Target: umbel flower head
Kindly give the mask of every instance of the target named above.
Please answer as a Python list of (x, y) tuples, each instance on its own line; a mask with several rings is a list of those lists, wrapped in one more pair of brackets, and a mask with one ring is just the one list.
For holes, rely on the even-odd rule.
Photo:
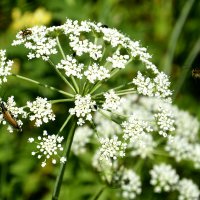
[(63, 142), (64, 137), (57, 136), (53, 134), (54, 135), (48, 135), (47, 131), (45, 129), (43, 132), (43, 137), (39, 136), (38, 137), (36, 142), (34, 138), (30, 138), (27, 140), (31, 143), (35, 142), (37, 145), (37, 151), (33, 151), (32, 154), (34, 157), (36, 154), (38, 159), (44, 158), (41, 165), (43, 167), (47, 166), (46, 165), (47, 160), (51, 158), (51, 162), (54, 164), (58, 163), (57, 162), (56, 157), (58, 157), (61, 163), (67, 162), (65, 157), (60, 157), (58, 153), (63, 151), (63, 147), (61, 145), (62, 140)]
[(35, 120), (35, 124), (37, 127), (41, 126), (41, 125), (43, 122), (46, 123), (50, 120), (55, 120), (55, 116), (51, 108), (51, 102), (50, 104), (47, 100), (47, 98), (37, 97), (35, 101), (31, 102), (28, 101), (27, 103), (27, 107), (31, 110), (30, 111), (29, 117), (31, 121)]
[[(158, 70), (156, 66), (150, 61), (151, 56), (147, 52), (146, 48), (142, 47), (138, 41), (133, 41), (115, 29), (104, 26), (100, 23), (96, 23), (89, 21), (83, 21), (79, 22), (76, 20), (67, 19), (63, 25), (55, 26), (48, 28), (44, 26), (29, 28), (29, 33), (25, 38), (20, 31), (11, 45), (23, 45), (29, 50), (28, 59), (40, 58), (49, 62), (64, 81), (69, 87), (71, 91), (65, 95), (74, 99), (74, 107), (70, 108), (69, 113), (76, 116), (78, 125), (82, 125), (87, 121), (93, 121), (93, 113), (99, 109), (108, 110), (112, 112), (118, 111), (121, 106), (121, 96), (128, 93), (134, 93), (146, 96), (156, 97), (169, 102), (171, 101), (171, 91), (169, 88), (170, 83), (167, 76)], [(134, 65), (134, 60), (140, 61), (145, 71), (138, 71), (136, 77), (132, 77), (132, 81), (126, 84), (118, 85), (107, 90), (108, 80), (117, 75), (120, 71), (125, 70), (128, 65)], [(68, 43), (60, 43), (60, 37), (65, 38)], [(55, 54), (57, 59), (54, 62)]]

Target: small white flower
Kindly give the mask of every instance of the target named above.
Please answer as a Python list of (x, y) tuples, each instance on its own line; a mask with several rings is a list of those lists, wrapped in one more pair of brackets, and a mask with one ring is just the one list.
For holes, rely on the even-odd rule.
[(88, 50), (90, 57), (94, 59), (95, 60), (96, 60), (102, 57), (102, 52), (101, 48), (102, 50), (102, 45), (96, 45), (91, 42), (88, 44)]
[(63, 142), (64, 137), (57, 136), (53, 134), (54, 135), (48, 135), (47, 131), (45, 129), (43, 132), (43, 137), (39, 136), (38, 137), (36, 142), (33, 138), (29, 138), (28, 141), (28, 142), (32, 143), (33, 141), (36, 145), (37, 151), (35, 152), (34, 150), (32, 153), (33, 156), (36, 156), (36, 154), (38, 159), (44, 158), (43, 159), (41, 166), (43, 167), (47, 165), (46, 164), (47, 160), (51, 159), (52, 164), (56, 164), (57, 163), (56, 158), (59, 158), (61, 163), (62, 163), (66, 162), (66, 158), (62, 157), (60, 159), (59, 154), (59, 153), (63, 151), (63, 147), (61, 145), (62, 140)]
[(154, 116), (156, 120), (156, 122), (159, 128), (159, 134), (165, 137), (167, 136), (168, 132), (171, 132), (175, 130), (174, 123), (175, 123), (174, 116), (173, 116), (171, 111), (170, 110), (165, 108), (161, 106), (160, 106), (157, 113), (155, 114), (154, 115)]
[(156, 143), (151, 135), (152, 134), (141, 133), (139, 137), (136, 138), (138, 139), (131, 139), (131, 140), (128, 146), (131, 151), (130, 154), (133, 156), (135, 156), (139, 155), (140, 157), (144, 159), (149, 156), (150, 157), (153, 153), (155, 146), (156, 148)]
[(34, 138), (28, 138), (28, 142), (33, 143), (34, 142)]
[(129, 58), (129, 55), (121, 55), (119, 51), (116, 51), (115, 54), (112, 55), (112, 57), (108, 57), (107, 60), (107, 61), (112, 63), (112, 67), (115, 68), (121, 68), (121, 69), (125, 68), (127, 62)]
[(68, 160), (64, 157), (61, 157), (60, 159), (60, 163), (64, 163)]
[(172, 165), (164, 164), (166, 163), (162, 163), (158, 165), (154, 165), (153, 169), (150, 171), (151, 179), (151, 183), (154, 187), (154, 191), (158, 193), (162, 192), (163, 191), (168, 192), (174, 190), (176, 185), (177, 185), (179, 178), (179, 177), (176, 172), (171, 166)]
[(86, 120), (90, 121), (92, 118), (91, 112), (94, 111), (95, 111), (94, 105), (96, 105), (96, 102), (91, 100), (91, 95), (88, 94), (88, 95), (82, 97), (82, 96), (78, 94), (78, 95), (75, 96), (75, 107), (69, 109), (69, 113), (72, 115), (76, 115), (79, 118), (77, 124), (79, 125), (83, 125), (85, 123), (85, 119)]
[(194, 144), (191, 144), (191, 149), (190, 147), (191, 153), (191, 157), (190, 155), (189, 160), (191, 160), (193, 162), (194, 166), (196, 169), (200, 169), (200, 144), (198, 143)]
[(177, 189), (179, 192), (178, 200), (199, 200), (200, 194), (200, 192), (198, 187), (195, 183), (194, 184), (192, 180), (184, 178), (185, 179), (180, 180), (178, 184)]
[(27, 102), (27, 106), (30, 110), (31, 114), (30, 113), (29, 117), (31, 121), (35, 120), (35, 124), (37, 127), (41, 126), (43, 122), (46, 123), (50, 121), (48, 120), (55, 120), (55, 116), (52, 110), (51, 105), (47, 100), (47, 98), (37, 97), (35, 101), (31, 102)]
[(120, 182), (121, 195), (124, 199), (131, 200), (135, 199), (137, 195), (139, 195), (141, 192), (141, 182), (140, 178), (133, 170), (127, 169), (123, 172)]
[(171, 156), (178, 162), (182, 161), (183, 160), (188, 160), (191, 156), (192, 151), (193, 147), (188, 141), (187, 139), (179, 136), (174, 136), (172, 139), (168, 138), (167, 143), (165, 147), (165, 149), (169, 154)]
[(94, 63), (94, 64), (89, 66), (88, 68), (84, 73), (84, 74), (88, 80), (92, 83), (94, 83), (98, 80), (103, 80), (110, 77), (109, 70), (102, 66), (97, 65), (99, 64)]
[[(122, 131), (122, 130), (119, 124), (116, 123), (111, 120), (110, 120), (105, 117), (100, 113), (99, 112), (95, 112), (94, 119), (94, 121), (96, 125), (96, 129), (98, 133), (101, 137), (108, 137), (120, 134)], [(111, 113), (107, 111), (104, 111), (106, 114), (107, 115), (109, 116)]]
[(23, 37), (21, 30), (16, 36), (17, 39), (13, 41), (12, 45), (14, 46), (22, 44), (28, 49), (30, 49), (28, 56), (29, 59), (36, 58), (41, 58), (46, 61), (49, 59), (50, 55), (57, 54), (56, 44), (57, 45), (56, 39), (49, 36), (47, 38), (48, 32), (48, 28), (47, 28), (44, 26), (37, 26), (28, 29), (32, 32), (31, 33), (28, 37)]
[(13, 61), (9, 60), (8, 61), (5, 55), (6, 54), (6, 50), (1, 50), (0, 48), (0, 86), (3, 82), (7, 82), (7, 76), (11, 75), (11, 68), (13, 64)]
[(122, 103), (122, 99), (113, 91), (115, 90), (111, 90), (108, 92), (104, 93), (105, 101), (102, 106), (104, 110), (111, 110), (111, 112), (114, 111), (119, 110)]
[(93, 130), (91, 129), (87, 126), (82, 126), (84, 127), (78, 127), (75, 132), (73, 141), (72, 146), (72, 150), (74, 153), (74, 154), (78, 155), (84, 153), (86, 151), (86, 147), (85, 147), (87, 143), (89, 143), (91, 135), (93, 134)]
[(137, 118), (135, 115), (131, 115), (128, 120), (129, 121), (124, 121), (121, 125), (123, 128), (123, 137), (125, 140), (129, 139), (133, 139), (133, 140), (137, 138), (138, 137), (140, 137), (140, 134), (144, 133), (148, 133), (152, 131), (153, 131), (150, 125), (145, 121), (138, 119)]
[(108, 138), (100, 138), (100, 140), (101, 146), (99, 150), (100, 154), (99, 160), (107, 160), (110, 164), (111, 166), (113, 160), (117, 160), (118, 157), (124, 157), (125, 155), (125, 151), (127, 144), (119, 140), (117, 136), (114, 136), (114, 137), (110, 139)]
[(154, 78), (150, 78), (145, 76), (143, 76), (141, 72), (137, 72), (137, 77), (133, 79), (133, 83), (136, 87), (137, 90), (139, 94), (141, 94), (145, 96), (154, 97), (152, 96), (157, 97), (162, 99), (166, 99), (166, 101), (170, 101), (172, 93), (171, 90), (169, 90), (170, 83), (167, 76), (163, 72), (157, 73), (155, 77)]
[(155, 95), (154, 94), (155, 83), (148, 77), (143, 76), (141, 72), (138, 72), (137, 75), (137, 77), (133, 79), (133, 83), (136, 87), (137, 90), (139, 94), (143, 94), (142, 95), (151, 97)]
[(189, 141), (193, 142), (197, 140), (200, 126), (200, 124), (197, 118), (193, 116), (189, 113), (185, 111), (181, 110), (174, 106), (173, 107), (173, 113), (175, 117), (176, 133), (176, 135), (187, 138)]
[(56, 66), (56, 68), (60, 69), (64, 69), (66, 76), (72, 76), (76, 77), (80, 79), (82, 78), (82, 70), (84, 66), (84, 64), (78, 64), (76, 59), (71, 56), (69, 56), (67, 55), (65, 60), (61, 60)]
[(88, 51), (89, 41), (86, 39), (85, 39), (81, 41), (78, 36), (77, 38), (75, 35), (71, 34), (69, 37), (69, 38), (71, 42), (69, 44), (72, 48), (75, 53), (76, 51), (76, 55), (78, 56), (82, 56), (84, 53), (88, 53)]

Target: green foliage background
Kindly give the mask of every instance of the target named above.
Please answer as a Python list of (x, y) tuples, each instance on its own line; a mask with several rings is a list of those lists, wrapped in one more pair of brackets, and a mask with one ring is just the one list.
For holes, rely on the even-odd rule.
[[(49, 25), (59, 25), (65, 22), (66, 17), (81, 20), (89, 20), (99, 22), (118, 29), (134, 40), (140, 40), (142, 45), (148, 47), (148, 52), (153, 55), (152, 59), (159, 69), (165, 71), (170, 75), (172, 83), (172, 89), (176, 92), (177, 88), (181, 87), (173, 101), (181, 108), (184, 108), (200, 118), (200, 80), (191, 78), (191, 69), (200, 67), (200, 1), (196, 0), (190, 0), (186, 1), (180, 0), (132, 0), (128, 1), (124, 0), (61, 0), (54, 1), (35, 0), (30, 1), (26, 0), (0, 0), (0, 48), (6, 48), (10, 58), (15, 58), (16, 65), (15, 68), (19, 73), (45, 83), (61, 88), (63, 87), (62, 82), (59, 82), (53, 70), (46, 64), (38, 60), (29, 61), (24, 55), (26, 51), (20, 47), (11, 47), (10, 45), (17, 31), (13, 31), (10, 27), (12, 23), (11, 13), (13, 8), (17, 7), (24, 11), (32, 11), (41, 6), (51, 13), (52, 19)], [(37, 129), (31, 124), (27, 122), (24, 126), (23, 133), (8, 134), (5, 127), (0, 126), (0, 200), (50, 200), (55, 179), (58, 169), (50, 165), (41, 169), (39, 161), (31, 156), (31, 145), (27, 143), (27, 138), (41, 134), (41, 130)], [(80, 200), (89, 199), (98, 191), (101, 186), (101, 182), (98, 175), (91, 166), (91, 158), (92, 152), (89, 152), (80, 159), (72, 155), (66, 171), (61, 193), (60, 199)], [(27, 101), (39, 96), (43, 96), (49, 98), (56, 98), (55, 93), (46, 89), (29, 84), (11, 77), (8, 82), (0, 88), (0, 94), (5, 99), (9, 96), (13, 95), (21, 107)], [(62, 104), (53, 108), (57, 116), (56, 122), (50, 123), (42, 127), (53, 131), (57, 131), (63, 121), (62, 116), (64, 110), (68, 110)], [(99, 199), (102, 200), (113, 200), (118, 198), (113, 195), (116, 189), (107, 189)], [(163, 199), (159, 196), (150, 197), (149, 184), (144, 184), (143, 190), (146, 191), (139, 199)], [(176, 46), (173, 54), (170, 44), (173, 31), (178, 43), (172, 42)], [(184, 175), (190, 174), (194, 179), (196, 174), (189, 173), (190, 166), (185, 165), (185, 169), (182, 170)], [(128, 79), (131, 71), (127, 71), (119, 80)], [(190, 2), (191, 6), (187, 14), (184, 10), (186, 6), (186, 2)], [(179, 34), (175, 27), (180, 25), (183, 23)], [(185, 17), (185, 21), (179, 21), (181, 15)], [(173, 195), (171, 196), (166, 196), (166, 199), (174, 199)], [(193, 58), (187, 61), (189, 55)], [(170, 64), (170, 56), (172, 52), (172, 58)]]

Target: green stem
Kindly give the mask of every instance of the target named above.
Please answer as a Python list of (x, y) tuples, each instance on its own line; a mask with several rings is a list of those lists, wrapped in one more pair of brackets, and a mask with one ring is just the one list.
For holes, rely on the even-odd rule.
[(71, 99), (62, 99), (54, 100), (50, 100), (50, 102), (51, 104), (63, 102), (73, 102), (74, 100), (74, 98), (69, 98)]
[(97, 82), (95, 86), (93, 88), (89, 93), (89, 94), (93, 94), (100, 86), (101, 88), (102, 82), (103, 81), (98, 81), (100, 82)]
[[(66, 57), (64, 52), (60, 43), (59, 37), (57, 35), (56, 39), (60, 52), (61, 53), (63, 58), (66, 60)], [(79, 88), (74, 78), (75, 77), (71, 77), (71, 79), (74, 85), (73, 90), (75, 86), (76, 93), (79, 93)]]
[(120, 123), (115, 119), (104, 112), (103, 111), (102, 109), (99, 109), (99, 113), (100, 113), (106, 118), (118, 124)]
[(136, 90), (133, 88), (126, 88), (128, 89), (120, 90), (116, 91), (117, 95), (119, 93), (127, 92), (131, 91), (131, 92)]
[(62, 132), (64, 128), (67, 124), (71, 118), (72, 116), (73, 115), (69, 115), (65, 121), (60, 129), (59, 128), (58, 135)]
[(95, 195), (92, 199), (93, 200), (98, 200), (101, 195), (106, 187), (107, 186), (104, 186), (100, 188), (100, 189)]
[(64, 52), (60, 43), (59, 37), (57, 35), (56, 39), (58, 46), (63, 58), (66, 59), (66, 57)]
[(65, 169), (66, 167), (66, 165), (68, 161), (70, 151), (73, 139), (76, 126), (76, 120), (74, 120), (69, 133), (68, 136), (66, 144), (66, 146), (64, 154), (67, 160), (67, 162), (61, 164), (59, 171), (59, 173), (57, 177), (53, 193), (52, 198), (52, 200), (58, 200), (60, 191), (63, 178)]
[(111, 89), (115, 90), (118, 90), (126, 86), (133, 84), (132, 81), (124, 84), (122, 84), (118, 86)]
[(172, 63), (174, 55), (177, 42), (182, 29), (185, 22), (191, 9), (193, 4), (195, 0), (188, 0), (190, 1), (185, 1), (185, 3), (180, 16), (177, 21), (174, 28), (169, 42), (167, 54), (164, 65), (164, 70), (167, 74), (171, 74)]
[(112, 71), (109, 78), (112, 78), (115, 74), (119, 72), (119, 70), (120, 69), (116, 68), (113, 70)]
[(71, 75), (71, 79), (75, 88), (76, 92), (79, 93), (79, 88), (77, 83), (74, 77), (72, 76)]
[(154, 155), (158, 155), (168, 157), (170, 157), (169, 154), (163, 151), (159, 150), (154, 150), (153, 153)]
[(32, 79), (28, 78), (25, 77), (20, 75), (14, 74), (11, 75), (14, 76), (23, 80), (33, 83), (38, 85), (52, 90), (60, 93), (65, 95), (69, 97), (74, 97), (74, 95), (58, 89), (48, 85), (44, 84), (41, 83)]
[(135, 90), (131, 91), (121, 92), (117, 93), (118, 96), (123, 96), (129, 94), (136, 94), (136, 91)]
[(71, 84), (63, 75), (55, 66), (53, 62), (49, 59), (48, 61), (54, 68), (54, 69), (56, 72), (65, 83), (72, 89), (75, 94), (76, 92), (74, 88)]

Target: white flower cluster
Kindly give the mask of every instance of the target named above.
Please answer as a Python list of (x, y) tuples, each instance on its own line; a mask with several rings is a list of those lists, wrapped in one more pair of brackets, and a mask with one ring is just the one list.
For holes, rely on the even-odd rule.
[(38, 151), (35, 152), (34, 150), (31, 155), (36, 156), (37, 154), (37, 158), (40, 159), (44, 157), (44, 159), (42, 162), (41, 166), (44, 167), (46, 166), (47, 160), (51, 159), (52, 164), (56, 164), (57, 162), (56, 158), (54, 157), (59, 157), (60, 161), (60, 163), (64, 163), (66, 162), (66, 158), (64, 157), (60, 157), (58, 153), (63, 151), (63, 147), (61, 145), (62, 140), (63, 142), (64, 137), (57, 136), (53, 134), (54, 135), (48, 135), (47, 131), (45, 129), (43, 132), (43, 137), (39, 136), (38, 137), (36, 142), (34, 138), (29, 138), (28, 141), (29, 143), (33, 143), (33, 142), (38, 145), (36, 146)]
[(121, 125), (123, 128), (123, 137), (125, 140), (129, 139), (134, 141), (138, 137), (140, 137), (140, 134), (145, 133), (150, 133), (152, 130), (151, 126), (145, 121), (137, 119), (138, 118), (134, 115), (131, 115), (128, 119), (128, 121), (124, 121)]
[(178, 182), (179, 178), (179, 177), (176, 172), (171, 166), (172, 165), (164, 164), (166, 163), (162, 163), (158, 165), (154, 165), (153, 169), (151, 170), (150, 171), (151, 179), (150, 183), (154, 186), (154, 191), (158, 193), (162, 192), (163, 191), (168, 192), (176, 189), (176, 186)]
[(131, 200), (135, 199), (137, 195), (139, 195), (141, 192), (141, 182), (140, 178), (133, 170), (129, 169), (125, 169), (122, 175), (120, 183), (121, 195), (124, 199)]
[(153, 138), (151, 134), (141, 133), (139, 137), (135, 140), (133, 141), (132, 139), (128, 145), (128, 148), (132, 151), (130, 152), (131, 156), (139, 156), (143, 159), (145, 159), (147, 157), (151, 157), (156, 146), (156, 143)]
[(198, 187), (197, 186), (192, 180), (184, 178), (185, 179), (180, 180), (178, 184), (177, 189), (179, 192), (178, 200), (199, 200), (200, 196), (200, 192)]
[(189, 158), (194, 164), (194, 166), (196, 169), (200, 169), (200, 144), (199, 143), (195, 143), (197, 144), (192, 145), (191, 152), (191, 154)]
[(126, 64), (129, 59), (129, 55), (121, 55), (119, 51), (116, 51), (115, 54), (112, 55), (112, 57), (108, 57), (107, 60), (107, 61), (112, 63), (112, 67), (115, 68), (121, 68), (121, 69), (125, 68)]
[(175, 121), (173, 118), (173, 116), (172, 112), (168, 109), (164, 108), (165, 107), (160, 106), (157, 113), (155, 114), (154, 115), (155, 118), (158, 126), (159, 128), (159, 129), (158, 133), (163, 136), (166, 137), (168, 134), (168, 132), (171, 132), (175, 130), (175, 129), (174, 125)]
[(99, 159), (108, 161), (109, 164), (112, 165), (112, 161), (117, 159), (119, 157), (124, 157), (125, 155), (126, 143), (121, 142), (118, 138), (119, 137), (115, 136), (114, 137), (110, 139), (108, 138), (100, 138), (99, 140), (101, 144), (101, 146), (99, 150), (100, 154), (100, 155)]
[(84, 66), (84, 64), (78, 64), (76, 59), (71, 56), (67, 55), (65, 61), (63, 58), (56, 66), (56, 68), (59, 69), (64, 69), (65, 73), (67, 77), (72, 76), (76, 77), (80, 79), (82, 79), (82, 70)]
[(193, 116), (187, 112), (179, 109), (176, 107), (174, 107), (173, 113), (175, 117), (176, 121), (175, 119), (176, 131), (176, 135), (178, 135), (182, 137), (187, 138), (189, 141), (193, 142), (197, 141), (200, 125), (200, 124), (197, 118)]
[(93, 130), (91, 129), (87, 126), (81, 126), (83, 127), (78, 127), (75, 132), (75, 134), (73, 140), (72, 146), (72, 150), (76, 156), (77, 155), (84, 153), (86, 150), (86, 144), (90, 142), (90, 138), (93, 133)]
[(95, 62), (94, 64), (89, 66), (88, 68), (84, 73), (85, 77), (86, 76), (90, 83), (94, 83), (98, 80), (100, 81), (110, 77), (109, 70), (107, 69), (103, 66), (98, 66), (97, 62), (96, 64)]
[[(122, 130), (119, 124), (116, 123), (111, 120), (104, 117), (101, 113), (97, 112), (96, 112), (94, 116), (94, 121), (96, 125), (96, 129), (98, 133), (101, 137), (112, 137), (112, 136), (120, 134), (122, 131)], [(110, 112), (106, 111), (103, 112), (107, 113), (105, 114), (109, 116)]]
[(0, 48), (0, 86), (3, 82), (7, 82), (7, 76), (11, 75), (11, 68), (13, 64), (13, 61), (9, 60), (8, 61), (5, 55), (6, 54), (6, 50), (1, 50)]
[(54, 54), (58, 54), (57, 53), (56, 45), (57, 47), (56, 39), (52, 37), (48, 36), (47, 36), (49, 32), (48, 33), (48, 28), (47, 28), (44, 26), (35, 26), (35, 27), (27, 29), (29, 32), (28, 36), (24, 36), (23, 31), (23, 30), (19, 32), (16, 36), (17, 39), (13, 41), (12, 45), (14, 46), (19, 45), (23, 43), (26, 48), (31, 50), (31, 52), (29, 52), (28, 57), (30, 59), (36, 58), (40, 58), (40, 57), (44, 60), (48, 60), (50, 55)]
[(87, 94), (89, 95), (84, 96), (78, 95), (75, 96), (75, 107), (69, 109), (69, 112), (71, 115), (75, 115), (79, 118), (77, 124), (79, 125), (83, 125), (87, 119), (88, 122), (92, 120), (92, 116), (91, 112), (96, 110), (95, 109), (94, 107), (96, 104), (96, 102), (91, 100), (91, 95)]
[[(47, 28), (43, 26), (39, 27), (38, 26), (28, 29), (28, 35), (24, 36), (23, 31), (20, 31), (13, 42), (13, 45), (18, 45), (23, 44), (26, 48), (30, 49), (28, 56), (30, 59), (43, 57), (41, 59), (48, 60), (51, 55), (57, 54), (57, 46), (59, 49), (63, 47), (59, 42), (59, 38), (61, 35), (67, 37), (69, 42), (68, 46), (69, 52), (74, 52), (76, 56), (73, 58), (67, 54), (65, 59), (62, 58), (57, 67), (59, 69), (64, 69), (67, 77), (72, 75), (79, 79), (85, 74), (87, 80), (92, 84), (98, 81), (104, 80), (111, 77), (114, 69), (117, 71), (123, 70), (134, 58), (138, 58), (146, 68), (147, 74), (153, 77), (144, 77), (139, 71), (137, 77), (133, 79), (134, 87), (137, 89), (138, 93), (150, 96), (154, 96), (168, 100), (170, 99), (171, 93), (169, 89), (169, 81), (167, 76), (163, 73), (158, 71), (155, 65), (150, 62), (151, 55), (148, 54), (146, 48), (142, 47), (138, 41), (133, 41), (115, 29), (109, 28), (104, 26), (100, 23), (97, 24), (90, 21), (82, 21), (80, 22), (67, 19), (65, 23), (60, 26)], [(105, 48), (109, 45), (109, 51)], [(64, 57), (67, 52), (63, 52)], [(86, 55), (90, 58), (85, 59)]]
[[(23, 118), (26, 118), (27, 117), (27, 113), (24, 111), (23, 107), (18, 107), (16, 106), (16, 102), (14, 100), (14, 96), (12, 96), (8, 98), (7, 102), (3, 102), (1, 98), (0, 101), (0, 102), (4, 104), (4, 105), (7, 110), (17, 123), (20, 128), (21, 128), (23, 124), (22, 120), (19, 119), (19, 116)], [(0, 114), (0, 123), (7, 124), (9, 124), (4, 118), (2, 111)], [(13, 132), (14, 128), (13, 127), (9, 125), (8, 127), (8, 131), (11, 132)]]
[(120, 110), (120, 107), (122, 103), (122, 99), (113, 91), (115, 90), (111, 90), (109, 91), (105, 93), (104, 92), (105, 101), (102, 106), (103, 109), (105, 110), (109, 110), (113, 111)]
[(160, 72), (153, 78), (147, 77), (141, 74), (143, 73), (139, 72), (137, 73), (137, 77), (133, 79), (133, 83), (136, 87), (138, 93), (143, 95), (145, 96), (154, 97), (158, 97), (165, 100), (170, 102), (172, 93), (171, 90), (169, 90), (170, 83), (168, 79), (167, 75), (162, 72)]
[(47, 98), (37, 97), (35, 101), (31, 102), (28, 101), (27, 103), (27, 107), (31, 110), (30, 111), (29, 117), (31, 121), (35, 120), (35, 124), (37, 127), (41, 126), (43, 122), (46, 123), (50, 122), (48, 121), (50, 120), (54, 121), (55, 120), (55, 116), (52, 110), (51, 102), (50, 104), (47, 100)]
[(165, 149), (169, 154), (170, 156), (174, 157), (177, 162), (181, 162), (180, 161), (189, 159), (191, 155), (191, 152), (193, 148), (191, 144), (189, 143), (187, 139), (179, 136), (175, 136), (171, 139), (169, 138), (165, 147)]

